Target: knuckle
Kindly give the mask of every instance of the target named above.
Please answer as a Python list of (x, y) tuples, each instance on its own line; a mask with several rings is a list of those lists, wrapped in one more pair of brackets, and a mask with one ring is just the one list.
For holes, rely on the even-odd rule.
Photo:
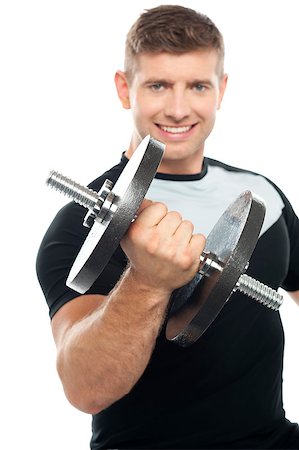
[(191, 233), (192, 231), (193, 233), (194, 227), (193, 223), (189, 220), (184, 219), (182, 222), (182, 226), (187, 227), (185, 228), (190, 229)]
[(173, 242), (169, 245), (168, 244), (167, 253), (167, 258), (168, 258), (170, 263), (174, 263), (175, 264), (179, 263), (179, 261), (177, 249), (177, 244)]
[(172, 211), (167, 214), (173, 219), (178, 222), (181, 222), (182, 221), (182, 217), (180, 213), (176, 211)]
[(160, 210), (161, 214), (167, 215), (166, 214), (168, 213), (168, 209), (166, 205), (162, 202), (157, 202), (152, 205), (155, 207), (155, 208)]
[(193, 239), (196, 245), (203, 249), (205, 247), (206, 241), (206, 237), (202, 234), (197, 234), (193, 236)]
[(158, 233), (153, 232), (150, 236), (145, 245), (145, 251), (150, 255), (155, 255), (158, 251), (160, 247), (160, 238), (158, 234)]
[(182, 256), (181, 254), (180, 262), (182, 270), (185, 271), (189, 270), (194, 264), (194, 255), (193, 255), (189, 252), (186, 251)]

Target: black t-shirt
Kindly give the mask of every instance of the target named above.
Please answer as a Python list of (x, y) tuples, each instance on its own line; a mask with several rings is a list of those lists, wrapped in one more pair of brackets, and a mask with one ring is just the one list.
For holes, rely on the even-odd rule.
[[(268, 309), (238, 292), (233, 294), (215, 321), (196, 343), (187, 348), (182, 348), (166, 339), (163, 326), (150, 361), (144, 373), (130, 393), (105, 410), (93, 417), (92, 449), (109, 448), (231, 448), (299, 448), (299, 427), (286, 420), (282, 402), (282, 376), (284, 335), (279, 313)], [(288, 290), (299, 290), (299, 222), (288, 201), (279, 189), (268, 180), (260, 175), (228, 166), (205, 157), (204, 170), (199, 175), (185, 176), (157, 174), (146, 198), (163, 201), (173, 209), (183, 212), (185, 217), (193, 221), (198, 232), (208, 233), (224, 209), (244, 190), (250, 189), (266, 200), (267, 212), (263, 229), (251, 259), (247, 273), (275, 289), (281, 286)], [(75, 203), (69, 203), (59, 212), (47, 231), (40, 248), (37, 260), (37, 272), (52, 317), (62, 305), (80, 295), (66, 286), (65, 282), (74, 260), (88, 232), (82, 225), (86, 210)], [(119, 247), (88, 293), (108, 294), (118, 280), (128, 262), (124, 254)], [(89, 185), (95, 190), (99, 190), (106, 177), (115, 182), (127, 161), (124, 156), (119, 164)]]

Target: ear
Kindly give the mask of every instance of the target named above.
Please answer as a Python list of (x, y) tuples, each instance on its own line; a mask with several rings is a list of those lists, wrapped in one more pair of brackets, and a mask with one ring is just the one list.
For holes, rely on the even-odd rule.
[(222, 101), (226, 88), (227, 84), (228, 76), (227, 74), (224, 74), (220, 80), (219, 83), (219, 94), (217, 108), (219, 110), (221, 106)]
[(127, 78), (125, 73), (121, 71), (116, 71), (114, 79), (118, 95), (119, 98), (122, 104), (123, 108), (128, 109), (130, 109), (129, 88)]

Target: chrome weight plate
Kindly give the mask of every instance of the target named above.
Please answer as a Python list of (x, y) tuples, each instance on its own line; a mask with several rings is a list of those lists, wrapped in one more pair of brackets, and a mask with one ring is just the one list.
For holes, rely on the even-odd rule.
[(249, 190), (242, 194), (228, 207), (207, 237), (204, 253), (216, 255), (222, 270), (212, 270), (208, 276), (202, 276), (199, 272), (191, 282), (173, 293), (166, 330), (166, 337), (184, 347), (188, 346), (196, 341), (207, 329), (215, 319), (232, 294), (239, 279), (246, 269), (249, 260), (256, 245), (265, 215), (265, 204)]
[(155, 175), (163, 155), (165, 146), (149, 136), (146, 136), (133, 154), (101, 207), (105, 212), (105, 216), (100, 219), (96, 218), (93, 225), (78, 254), (69, 274), (66, 285), (83, 295), (93, 284), (108, 263), (134, 218)]

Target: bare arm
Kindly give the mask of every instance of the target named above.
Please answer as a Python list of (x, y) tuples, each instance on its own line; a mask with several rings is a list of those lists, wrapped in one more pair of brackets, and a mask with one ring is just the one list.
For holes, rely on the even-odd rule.
[(128, 269), (116, 289), (108, 297), (98, 296), (81, 296), (63, 307), (54, 317), (52, 322), (53, 332), (56, 339), (58, 351), (57, 366), (67, 397), (74, 406), (88, 413), (94, 413), (98, 412), (126, 394), (141, 376), (148, 362), (161, 324), (163, 319), (169, 296), (158, 291), (153, 292), (137, 283), (134, 279), (134, 274)]
[(193, 277), (198, 267), (200, 254), (204, 246), (204, 238), (199, 235), (193, 235), (193, 225), (189, 222), (183, 221), (178, 213), (168, 212), (163, 204), (152, 204), (141, 212), (138, 218), (131, 226), (122, 243), (123, 248), (130, 260), (130, 264), (117, 286), (107, 297), (97, 295), (81, 296), (64, 306), (57, 312), (52, 321), (53, 334), (58, 348), (57, 366), (67, 397), (74, 406), (88, 413), (96, 413), (110, 405), (130, 391), (145, 370), (154, 347), (165, 313), (171, 292), (176, 288), (185, 284)]

